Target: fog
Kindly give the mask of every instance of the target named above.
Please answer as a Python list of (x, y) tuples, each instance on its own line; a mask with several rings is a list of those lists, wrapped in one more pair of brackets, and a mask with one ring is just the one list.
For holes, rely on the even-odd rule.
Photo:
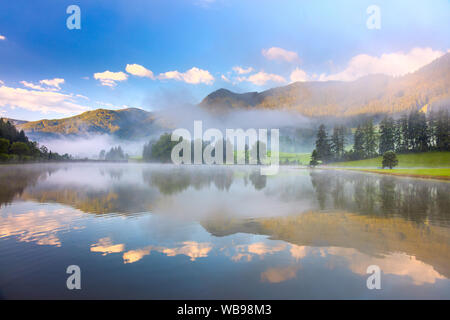
[(203, 123), (203, 128), (216, 128), (224, 131), (226, 128), (233, 129), (241, 128), (244, 129), (248, 128), (263, 129), (290, 127), (310, 127), (312, 123), (311, 119), (303, 116), (297, 112), (286, 110), (236, 110), (231, 112), (215, 113), (201, 107), (197, 104), (186, 102), (180, 96), (180, 92), (172, 92), (158, 95), (159, 99), (158, 108), (155, 112), (159, 118), (167, 121), (177, 128), (184, 128), (192, 130), (194, 120), (201, 120)]
[(134, 140), (126, 140), (120, 139), (112, 135), (97, 135), (93, 134), (88, 136), (78, 137), (45, 138), (39, 139), (39, 143), (46, 146), (50, 151), (62, 154), (68, 153), (76, 158), (82, 158), (97, 159), (101, 150), (107, 151), (113, 147), (117, 146), (121, 146), (125, 153), (131, 156), (137, 156), (142, 154), (143, 146), (151, 140), (157, 140), (160, 134), (167, 132), (170, 133), (176, 128), (187, 128), (193, 135), (193, 125), (195, 120), (203, 120), (203, 132), (210, 128), (216, 128), (221, 130), (225, 136), (225, 129), (251, 128), (260, 129), (285, 128), (312, 127), (303, 117), (288, 112), (274, 111), (240, 111), (218, 118), (210, 115), (196, 107), (192, 107), (192, 112), (187, 112), (187, 108), (183, 113), (177, 113), (173, 110), (168, 111), (166, 110), (158, 114), (160, 120), (170, 124), (170, 126), (154, 135)]
[[(144, 99), (142, 109), (151, 110), (156, 119), (154, 124), (158, 129), (153, 136), (142, 137), (128, 140), (120, 139), (113, 135), (104, 134), (100, 135), (96, 134), (80, 137), (66, 137), (56, 138), (42, 137), (37, 141), (42, 145), (47, 146), (51, 151), (63, 154), (67, 153), (76, 158), (84, 158), (97, 159), (101, 150), (107, 151), (113, 147), (120, 145), (129, 156), (137, 156), (142, 155), (143, 145), (151, 140), (157, 140), (162, 133), (170, 133), (177, 128), (185, 128), (193, 134), (194, 121), (199, 120), (203, 121), (203, 132), (210, 128), (217, 128), (225, 134), (225, 129), (251, 128), (258, 129), (280, 129), (281, 136), (292, 136), (297, 129), (316, 129), (318, 121), (301, 115), (297, 112), (286, 110), (239, 110), (218, 114), (202, 108), (194, 100), (190, 92), (186, 91), (163, 90)], [(304, 151), (310, 152), (311, 141), (302, 141), (298, 136), (295, 143)], [(283, 150), (283, 142), (280, 146)]]
[(92, 135), (85, 137), (74, 138), (72, 137), (66, 137), (46, 139), (40, 140), (39, 143), (46, 146), (50, 151), (62, 154), (68, 153), (75, 158), (82, 158), (97, 159), (101, 150), (109, 151), (113, 147), (119, 146), (130, 156), (141, 155), (143, 146), (151, 137), (147, 139), (142, 139), (131, 141), (118, 139), (112, 135), (108, 135)]
[[(279, 129), (283, 136), (283, 129), (302, 128), (314, 128), (314, 121), (294, 112), (289, 111), (263, 110), (242, 110), (219, 115), (210, 113), (196, 105), (177, 101), (177, 104), (164, 103), (165, 107), (153, 112), (156, 118), (156, 124), (162, 128), (152, 136), (142, 137), (136, 139), (126, 140), (117, 138), (113, 135), (104, 134), (102, 135), (94, 134), (81, 137), (67, 137), (53, 138), (45, 137), (37, 140), (42, 145), (47, 146), (49, 150), (63, 154), (67, 153), (71, 155), (75, 158), (82, 158), (97, 159), (101, 150), (107, 151), (113, 147), (120, 145), (124, 151), (130, 156), (141, 156), (144, 144), (152, 140), (157, 140), (162, 133), (170, 133), (177, 128), (184, 128), (188, 130), (193, 134), (193, 129), (194, 121), (199, 120), (203, 121), (203, 132), (210, 128), (216, 128), (221, 130), (225, 136), (225, 129), (236, 129), (240, 128), (245, 129), (251, 128), (258, 129)], [(291, 134), (292, 130), (285, 131)], [(309, 150), (309, 142), (307, 148)]]

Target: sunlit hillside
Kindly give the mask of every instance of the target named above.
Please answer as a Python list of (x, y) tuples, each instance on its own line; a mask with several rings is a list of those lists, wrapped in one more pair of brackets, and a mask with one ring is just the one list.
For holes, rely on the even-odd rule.
[(411, 74), (396, 78), (384, 75), (370, 75), (351, 82), (336, 81), (318, 82), (296, 82), (286, 86), (271, 89), (261, 92), (254, 92), (239, 94), (223, 89), (217, 90), (206, 97), (201, 103), (202, 107), (215, 113), (220, 113), (243, 109), (283, 109), (294, 110), (306, 116), (349, 116), (361, 114), (388, 113), (394, 113), (409, 110), (418, 110), (426, 106), (427, 110), (448, 104), (450, 96), (450, 53), (449, 53)]

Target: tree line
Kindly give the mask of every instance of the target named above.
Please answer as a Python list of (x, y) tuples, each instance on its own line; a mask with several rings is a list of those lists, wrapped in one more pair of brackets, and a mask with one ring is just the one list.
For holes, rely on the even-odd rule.
[(128, 161), (129, 156), (125, 153), (121, 147), (122, 146), (117, 146), (119, 147), (112, 147), (107, 153), (105, 150), (101, 150), (99, 157), (100, 160), (113, 161)]
[(0, 162), (11, 162), (34, 161), (59, 161), (70, 160), (71, 156), (67, 154), (61, 155), (60, 154), (50, 151), (45, 145), (39, 146), (38, 142), (30, 141), (22, 129), (20, 132), (16, 128), (9, 120), (0, 118)]
[(387, 152), (406, 153), (412, 153), (434, 151), (450, 151), (449, 115), (449, 110), (440, 110), (436, 112), (431, 111), (427, 115), (420, 111), (412, 111), (408, 114), (403, 114), (397, 119), (386, 115), (376, 127), (372, 118), (358, 125), (353, 134), (353, 147), (350, 149), (346, 147), (351, 139), (346, 133), (346, 128), (342, 126), (335, 126), (330, 137), (323, 123), (319, 126), (314, 150), (311, 157), (311, 164), (315, 165), (320, 161), (324, 163), (365, 159), (383, 155)]
[[(142, 155), (144, 161), (164, 163), (168, 163), (172, 162), (171, 155), (173, 147), (179, 143), (179, 141), (172, 141), (170, 133), (165, 133), (160, 136), (158, 140), (150, 140), (148, 143), (144, 145)], [(246, 142), (244, 147), (244, 151), (243, 155), (245, 163), (249, 163), (251, 154), (256, 155), (256, 162), (260, 164), (265, 161), (265, 157), (260, 159), (260, 154), (267, 155), (270, 151), (268, 152), (266, 144), (259, 140), (250, 147)], [(234, 162), (237, 162), (238, 154), (229, 140), (223, 139), (222, 144), (222, 162), (226, 163), (227, 150), (233, 150)], [(206, 148), (212, 141), (202, 141), (202, 155)], [(194, 141), (191, 141), (191, 160), (193, 159), (194, 145)], [(216, 152), (216, 148), (215, 146), (211, 152), (211, 156), (215, 158)]]

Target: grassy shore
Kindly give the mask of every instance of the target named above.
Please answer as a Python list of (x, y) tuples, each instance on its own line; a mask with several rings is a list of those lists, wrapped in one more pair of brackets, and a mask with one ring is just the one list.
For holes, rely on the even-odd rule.
[[(425, 153), (397, 154), (398, 162), (399, 160), (398, 167), (403, 168), (450, 168), (450, 152), (427, 152)], [(338, 167), (371, 168), (381, 168), (382, 162), (382, 156), (375, 158), (355, 161), (341, 162), (330, 164), (330, 165)]]
[(396, 155), (399, 161), (398, 166), (400, 168), (390, 169), (381, 169), (382, 157), (375, 158), (356, 161), (352, 161), (336, 163), (331, 164), (331, 166), (340, 167), (347, 169), (367, 172), (400, 176), (446, 180), (450, 180), (450, 152), (430, 152), (426, 153), (404, 154)]
[(280, 152), (279, 156), (280, 158), (280, 162), (283, 163), (287, 160), (290, 162), (297, 162), (302, 164), (303, 165), (308, 165), (311, 159), (311, 153), (296, 153)]

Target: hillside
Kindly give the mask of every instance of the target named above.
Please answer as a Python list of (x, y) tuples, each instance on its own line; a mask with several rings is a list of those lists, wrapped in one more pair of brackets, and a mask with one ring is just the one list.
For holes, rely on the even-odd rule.
[(446, 107), (450, 102), (450, 52), (411, 74), (396, 78), (383, 75), (371, 75), (349, 82), (340, 81), (314, 82), (297, 82), (281, 87), (270, 89), (259, 93), (254, 92), (238, 94), (225, 89), (220, 89), (205, 97), (200, 104), (201, 107), (213, 113), (219, 114), (241, 109), (285, 109), (294, 110), (304, 115), (313, 117), (322, 116), (352, 116), (360, 114), (395, 113), (413, 109), (419, 109), (445, 105)]
[(9, 121), (12, 124), (16, 126), (19, 125), (27, 123), (27, 121), (14, 119), (10, 118), (0, 118), (5, 122)]
[(128, 139), (139, 137), (143, 137), (159, 132), (161, 128), (154, 114), (137, 108), (128, 108), (130, 109), (114, 110), (99, 109), (85, 112), (79, 115), (67, 118), (50, 120), (41, 120), (17, 124), (18, 129), (22, 129), (31, 137), (37, 139), (44, 137), (50, 137), (63, 135), (66, 136), (83, 136), (91, 134), (111, 134), (119, 138)]

